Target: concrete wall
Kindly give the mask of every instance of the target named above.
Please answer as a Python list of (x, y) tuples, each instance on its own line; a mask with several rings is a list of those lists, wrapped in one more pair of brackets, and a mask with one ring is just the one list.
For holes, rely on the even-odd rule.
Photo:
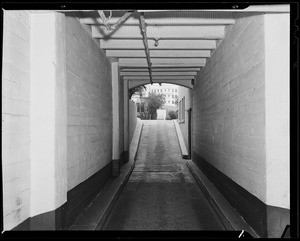
[(4, 11), (3, 38), (2, 87), (2, 145), (3, 201), (3, 224), (4, 230), (10, 229), (22, 222), (30, 216), (30, 115), (30, 14), (26, 11)]
[(185, 98), (185, 121), (183, 122), (179, 122), (179, 126), (181, 130), (181, 131), (187, 150), (189, 145), (188, 140), (188, 111), (192, 106), (192, 90), (188, 88), (180, 86), (178, 88), (178, 104), (180, 100), (181, 101), (184, 96)]
[(137, 121), (137, 107), (135, 103), (133, 101), (129, 100), (129, 146), (131, 142), (131, 140), (132, 140), (136, 125)]
[(72, 17), (66, 16), (65, 22), (66, 30), (66, 39), (67, 95), (67, 128), (68, 138), (67, 142), (68, 156), (68, 191), (98, 171), (112, 160), (112, 105), (111, 68), (110, 63), (103, 52), (99, 47), (99, 43), (94, 40), (86, 30), (84, 30), (78, 20)]
[(265, 120), (265, 66), (264, 19), (263, 14), (238, 18), (232, 28), (228, 27), (226, 36), (207, 63), (197, 76), (194, 87), (193, 104), (193, 150), (211, 164), (249, 192), (266, 203), (266, 175)]
[(290, 207), (290, 123), (289, 117), (290, 113), (290, 99), (289, 92), (290, 88), (289, 84), (290, 80), (289, 75), (289, 47), (290, 39), (289, 34), (290, 30), (289, 21), (290, 21), (289, 14), (267, 14), (264, 19), (265, 23), (265, 46), (266, 51), (265, 62), (266, 70), (265, 74), (266, 80), (265, 84), (266, 106), (266, 150), (267, 164), (266, 168), (267, 180), (267, 193), (266, 202), (268, 205), (277, 206), (289, 209)]
[[(49, 221), (45, 226), (43, 222), (35, 222), (34, 220), (43, 220), (47, 212), (54, 210), (66, 202), (67, 196), (67, 155), (67, 115), (65, 65), (65, 40), (64, 15), (52, 11), (42, 13), (31, 11), (31, 71), (31, 144), (31, 216), (35, 218), (30, 220), (31, 228), (55, 228), (55, 221)], [(41, 214), (43, 216), (36, 216)]]

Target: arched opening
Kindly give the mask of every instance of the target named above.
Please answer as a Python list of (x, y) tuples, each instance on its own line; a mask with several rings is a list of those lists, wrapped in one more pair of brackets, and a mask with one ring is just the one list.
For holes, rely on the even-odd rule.
[[(132, 129), (135, 125), (136, 122), (134, 114), (140, 120), (146, 122), (149, 120), (157, 120), (157, 123), (164, 121), (174, 122), (174, 126), (176, 133), (176, 138), (178, 138), (180, 151), (183, 158), (191, 158), (192, 134), (192, 88), (187, 87), (187, 85), (183, 83), (179, 84), (164, 83), (140, 84), (130, 88), (128, 98), (129, 96), (129, 133), (132, 133)], [(132, 134), (128, 135), (132, 137)], [(154, 122), (152, 122), (153, 126)]]

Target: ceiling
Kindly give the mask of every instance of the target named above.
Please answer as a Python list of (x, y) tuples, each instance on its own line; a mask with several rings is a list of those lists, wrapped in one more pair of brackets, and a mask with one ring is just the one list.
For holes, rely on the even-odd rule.
[[(121, 24), (119, 28), (112, 32), (108, 31), (101, 18), (98, 11), (77, 11), (76, 16), (82, 24), (86, 25), (95, 39), (100, 42), (100, 48), (104, 50), (107, 57), (119, 61), (120, 73), (124, 80), (128, 80), (135, 83), (150, 83), (150, 79), (145, 47), (140, 25), (140, 13), (144, 13), (144, 19), (146, 23), (146, 32), (150, 58), (152, 78), (153, 82), (187, 83), (187, 86), (192, 87), (192, 80), (200, 69), (204, 67), (208, 59), (224, 38), (226, 31), (226, 27), (234, 24), (240, 11), (201, 11), (193, 10), (189, 11), (183, 10), (149, 10), (136, 10)], [(110, 16), (108, 23), (113, 24), (117, 22), (126, 12), (125, 10), (119, 11), (103, 11), (107, 18)], [(267, 9), (260, 8), (245, 12), (261, 12)], [(271, 11), (270, 7), (266, 11)]]

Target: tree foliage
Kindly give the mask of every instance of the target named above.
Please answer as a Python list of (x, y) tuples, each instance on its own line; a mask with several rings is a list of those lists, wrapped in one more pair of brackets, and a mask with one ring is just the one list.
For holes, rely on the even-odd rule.
[(168, 111), (168, 116), (171, 120), (176, 119), (177, 119), (177, 113), (174, 111)]
[(137, 94), (142, 95), (142, 92), (146, 90), (146, 86), (144, 85), (140, 85), (142, 86), (137, 86), (130, 89), (129, 90), (128, 94), (129, 98), (130, 99), (134, 93), (139, 93)]
[(149, 93), (149, 95), (145, 100), (147, 104), (148, 108), (148, 114), (151, 115), (151, 119), (153, 119), (155, 118), (157, 109), (161, 108), (164, 105), (165, 101), (165, 96), (163, 94)]

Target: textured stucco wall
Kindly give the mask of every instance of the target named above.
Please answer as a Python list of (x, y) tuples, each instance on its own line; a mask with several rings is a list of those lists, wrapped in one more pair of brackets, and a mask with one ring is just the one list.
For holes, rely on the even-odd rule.
[(205, 67), (199, 73), (195, 82), (193, 100), (193, 150), (199, 155), (234, 181), (264, 202), (266, 201), (266, 159), (265, 136), (265, 68), (264, 15), (250, 15), (238, 18), (233, 26), (227, 28), (226, 37), (212, 55)]
[(181, 101), (185, 96), (185, 121), (183, 122), (179, 122), (179, 126), (181, 130), (184, 141), (185, 144), (187, 149), (188, 149), (188, 111), (191, 107), (192, 103), (191, 102), (192, 94), (192, 90), (188, 88), (180, 86), (178, 88), (178, 102)]
[(9, 230), (25, 220), (30, 216), (30, 121), (30, 15), (28, 11), (4, 11), (3, 28), (3, 47), (2, 70), (2, 154), (3, 208), (3, 224), (5, 230)]
[(67, 16), (65, 21), (66, 31), (66, 46), (67, 110), (68, 138), (67, 142), (68, 156), (68, 191), (85, 180), (110, 162), (112, 153), (112, 105), (111, 66), (103, 51), (99, 47), (99, 43), (95, 41), (87, 31), (83, 28), (78, 20), (72, 17)]
[(289, 61), (290, 27), (290, 16), (287, 14), (266, 14), (264, 19), (265, 21), (265, 42), (266, 54), (265, 58), (266, 72), (266, 86), (265, 90), (266, 98), (266, 158), (267, 168), (266, 172), (267, 178), (267, 193), (266, 202), (268, 205), (277, 206), (290, 209), (290, 117), (290, 98), (289, 94), (290, 86), (289, 87), (290, 79), (289, 75), (290, 65)]

